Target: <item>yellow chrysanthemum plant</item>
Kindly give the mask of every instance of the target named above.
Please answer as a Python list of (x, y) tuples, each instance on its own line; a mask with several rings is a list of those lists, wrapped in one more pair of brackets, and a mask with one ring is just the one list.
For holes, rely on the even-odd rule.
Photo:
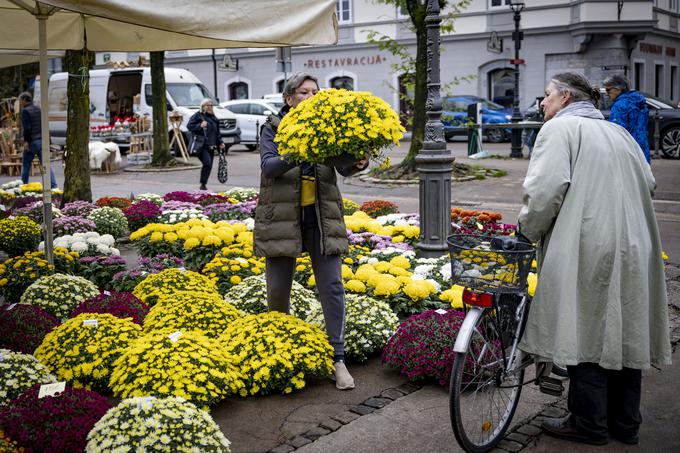
[(83, 313), (63, 323), (48, 334), (35, 352), (35, 357), (44, 364), (61, 380), (67, 381), (71, 385), (98, 391), (106, 391), (114, 362), (128, 347), (131, 341), (139, 337), (142, 332), (141, 327), (128, 318), (124, 319), (108, 314)]
[(213, 293), (218, 295), (218, 290), (214, 280), (196, 272), (178, 268), (168, 268), (156, 274), (150, 274), (135, 287), (132, 293), (143, 302), (150, 306), (155, 305), (160, 297), (172, 296), (179, 291), (192, 291)]
[(252, 244), (234, 244), (230, 246), (222, 248), (211, 261), (206, 264), (202, 271), (203, 274), (215, 280), (218, 288), (221, 294), (225, 294), (234, 286), (239, 284), (245, 279), (252, 276), (263, 275), (265, 268), (265, 262), (264, 258), (254, 256), (252, 248)]
[(134, 341), (114, 363), (114, 369), (109, 384), (115, 396), (125, 398), (141, 396), (153, 396), (158, 397), (175, 396), (183, 398), (203, 408), (217, 403), (229, 395), (241, 392), (244, 388), (243, 375), (236, 363), (236, 359), (225, 352), (221, 344), (197, 331), (174, 331), (170, 328), (145, 334)]
[(282, 119), (275, 138), (281, 156), (292, 163), (310, 162), (315, 163), (327, 163), (345, 154), (356, 160), (367, 158), (379, 158), (381, 150), (390, 145), (398, 145), (405, 131), (399, 120), (398, 115), (387, 102), (368, 92), (351, 91), (342, 89), (325, 89), (313, 97), (302, 102)]
[(333, 350), (325, 333), (320, 328), (289, 315), (277, 312), (269, 312), (256, 315), (250, 315), (233, 322), (219, 339), (226, 353), (233, 356), (245, 378), (245, 387), (238, 393), (242, 396), (281, 392), (285, 394), (305, 387), (306, 379), (329, 377), (333, 371)]
[(130, 236), (130, 240), (136, 243), (140, 256), (154, 256), (161, 253), (167, 253), (184, 259), (187, 267), (192, 270), (199, 271), (224, 247), (234, 244), (244, 247), (252, 244), (253, 240), (252, 233), (243, 222), (231, 224), (226, 221), (213, 222), (206, 219), (191, 219), (186, 222), (182, 222), (174, 224), (162, 224), (158, 223), (150, 224), (133, 232)]
[(230, 443), (208, 412), (198, 409), (194, 404), (178, 397), (155, 398), (151, 397), (135, 397), (122, 400), (118, 405), (108, 411), (94, 426), (87, 436), (86, 453), (98, 453), (104, 451), (157, 451), (230, 453)]
[(211, 292), (187, 291), (181, 291), (159, 298), (157, 303), (149, 312), (144, 321), (144, 331), (148, 332), (166, 329), (185, 331), (198, 331), (211, 338), (217, 338), (234, 321), (241, 316), (238, 310), (224, 300), (219, 294)]

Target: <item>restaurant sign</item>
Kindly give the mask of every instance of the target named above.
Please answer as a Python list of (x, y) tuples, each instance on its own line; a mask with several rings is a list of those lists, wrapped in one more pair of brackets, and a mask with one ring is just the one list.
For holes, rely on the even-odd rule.
[(386, 61), (386, 58), (378, 54), (373, 56), (352, 57), (350, 56), (333, 58), (319, 59), (309, 59), (302, 65), (308, 69), (319, 69), (335, 67), (362, 66), (367, 66), (380, 64)]

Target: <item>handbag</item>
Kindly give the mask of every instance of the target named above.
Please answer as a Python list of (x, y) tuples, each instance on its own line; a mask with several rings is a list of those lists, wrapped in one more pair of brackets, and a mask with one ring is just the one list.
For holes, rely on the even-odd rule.
[[(204, 129), (202, 134), (192, 134), (192, 138), (191, 143), (189, 149), (189, 156), (199, 156), (204, 145), (206, 140), (206, 130)], [(199, 112), (198, 112), (202, 120), (204, 120), (203, 115)]]
[(226, 183), (228, 179), (228, 164), (226, 156), (226, 152), (222, 151), (219, 152), (218, 171), (218, 181), (221, 183)]

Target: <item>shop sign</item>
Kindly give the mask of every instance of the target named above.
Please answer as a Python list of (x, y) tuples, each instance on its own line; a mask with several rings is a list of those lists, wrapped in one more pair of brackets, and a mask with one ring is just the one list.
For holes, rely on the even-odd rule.
[(380, 64), (386, 61), (386, 58), (378, 54), (373, 56), (351, 57), (351, 56), (335, 58), (319, 59), (309, 59), (302, 65), (308, 69), (320, 69), (334, 67), (361, 66), (367, 66)]
[(666, 56), (673, 57), (677, 56), (676, 55), (676, 49), (671, 47), (666, 47)]
[(662, 54), (663, 46), (654, 44), (641, 42), (640, 45), (640, 52), (643, 53), (653, 54), (660, 55)]
[(238, 59), (232, 58), (230, 54), (225, 54), (221, 63), (218, 64), (218, 68), (220, 71), (235, 72), (239, 70)]

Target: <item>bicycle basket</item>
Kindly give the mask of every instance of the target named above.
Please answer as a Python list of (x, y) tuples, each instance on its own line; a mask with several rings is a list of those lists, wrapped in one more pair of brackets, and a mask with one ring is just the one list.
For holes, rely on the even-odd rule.
[(451, 264), (451, 277), (454, 284), (477, 290), (492, 292), (517, 293), (525, 291), (527, 283), (527, 278), (535, 252), (532, 245), (522, 241), (505, 237), (493, 238), (488, 236), (465, 234), (455, 234), (447, 238)]

